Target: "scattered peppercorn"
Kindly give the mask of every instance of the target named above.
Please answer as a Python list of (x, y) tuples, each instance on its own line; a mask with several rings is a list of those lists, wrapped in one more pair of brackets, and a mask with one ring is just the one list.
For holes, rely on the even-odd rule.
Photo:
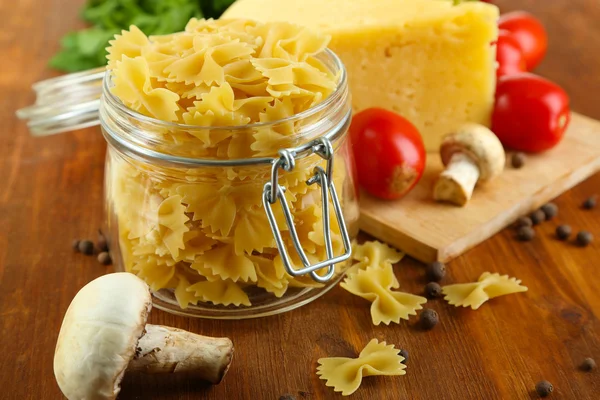
[(566, 240), (570, 237), (572, 233), (572, 228), (568, 225), (561, 225), (556, 228), (556, 235), (559, 240)]
[(535, 389), (537, 393), (540, 397), (546, 397), (550, 395), (553, 391), (553, 385), (549, 382), (545, 380), (544, 380), (537, 383)]
[(540, 209), (539, 209), (531, 213), (530, 217), (532, 221), (533, 225), (537, 225), (545, 221), (546, 217), (545, 213)]
[(408, 360), (409, 356), (409, 354), (407, 350), (403, 349), (401, 349), (399, 353), (399, 355), (403, 357), (405, 359), (401, 362), (404, 364), (406, 364)]
[(595, 196), (592, 196), (585, 200), (582, 206), (585, 209), (590, 210), (596, 207), (597, 203), (597, 200)]
[(551, 220), (552, 219), (558, 215), (558, 206), (554, 203), (548, 203), (541, 207), (541, 209), (545, 215), (545, 219), (547, 220)]
[(75, 252), (79, 252), (79, 245), (80, 241), (78, 240), (73, 240), (72, 243), (72, 248)]
[(530, 217), (524, 216), (525, 217), (521, 217), (516, 221), (515, 226), (516, 228), (520, 228), (524, 226), (529, 227), (533, 226), (533, 223)]
[(420, 317), (420, 322), (423, 329), (428, 330), (429, 330), (436, 326), (439, 321), (439, 317), (437, 312), (435, 310), (431, 309), (425, 309), (421, 312)]
[(96, 244), (96, 247), (100, 253), (103, 252), (107, 252), (108, 250), (108, 244), (106, 239), (101, 233)]
[(525, 164), (526, 158), (525, 154), (521, 152), (517, 152), (512, 155), (511, 160), (511, 164), (513, 168), (518, 169), (522, 168)]
[(579, 245), (583, 247), (584, 247), (590, 244), (593, 240), (593, 236), (590, 232), (586, 231), (580, 231), (577, 235), (576, 240)]
[(87, 240), (81, 240), (78, 245), (78, 248), (80, 252), (86, 255), (92, 255), (94, 251), (94, 245), (91, 241)]
[(441, 281), (444, 277), (446, 273), (446, 269), (445, 264), (436, 261), (431, 263), (427, 265), (426, 274), (427, 279), (432, 282), (437, 282)]
[(112, 262), (111, 258), (108, 252), (102, 252), (98, 254), (97, 259), (100, 264), (105, 265), (110, 265)]
[(597, 365), (596, 364), (595, 360), (591, 358), (585, 358), (581, 366), (581, 369), (584, 371), (589, 372), (595, 369)]
[(431, 299), (441, 297), (442, 295), (442, 289), (440, 285), (436, 282), (429, 282), (425, 287), (425, 293), (426, 297)]
[(524, 226), (520, 228), (519, 228), (517, 232), (517, 236), (518, 240), (523, 241), (531, 241), (535, 236), (535, 231), (530, 227)]
[(296, 400), (296, 397), (292, 395), (288, 394), (284, 395), (283, 395), (279, 397), (279, 400)]

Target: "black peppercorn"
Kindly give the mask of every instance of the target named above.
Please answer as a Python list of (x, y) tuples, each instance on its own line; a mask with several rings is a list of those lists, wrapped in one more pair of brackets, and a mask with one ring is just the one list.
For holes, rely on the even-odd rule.
[(559, 240), (567, 240), (570, 236), (572, 232), (571, 226), (567, 225), (561, 225), (556, 228), (556, 235)]
[(541, 209), (545, 215), (545, 219), (547, 220), (551, 220), (552, 219), (558, 215), (558, 207), (556, 204), (552, 203), (548, 203), (541, 207)]
[(518, 218), (515, 224), (515, 227), (518, 228), (525, 227), (523, 226), (529, 227), (533, 226), (533, 223), (530, 217), (525, 216), (523, 217)]
[(593, 240), (593, 236), (590, 232), (586, 231), (580, 231), (577, 235), (576, 240), (579, 245), (583, 247), (584, 247), (590, 244)]
[(581, 366), (581, 369), (584, 371), (589, 372), (595, 369), (597, 365), (596, 364), (595, 360), (591, 358), (585, 358)]
[(431, 299), (441, 297), (442, 295), (442, 289), (440, 285), (438, 283), (434, 282), (429, 282), (425, 287), (425, 293), (426, 297)]
[(110, 265), (112, 262), (111, 258), (108, 252), (102, 252), (100, 253), (99, 253), (97, 258), (99, 263), (103, 265)]
[(409, 356), (409, 354), (407, 350), (405, 349), (401, 349), (399, 353), (399, 355), (403, 357), (405, 359), (401, 362), (404, 364), (406, 364), (408, 360)]
[(78, 248), (80, 252), (86, 255), (92, 255), (94, 251), (94, 245), (91, 241), (87, 240), (81, 240), (78, 245)]
[(512, 154), (511, 160), (511, 164), (513, 168), (518, 169), (522, 168), (525, 164), (526, 158), (525, 154), (520, 152), (519, 152)]
[(100, 235), (96, 244), (96, 247), (100, 253), (103, 252), (107, 252), (108, 250), (108, 244), (104, 236)]
[(537, 383), (535, 389), (537, 393), (540, 397), (546, 397), (550, 395), (553, 391), (553, 385), (549, 382), (545, 380), (544, 380)]
[(535, 231), (530, 227), (524, 226), (520, 228), (519, 228), (517, 232), (517, 236), (518, 240), (523, 241), (528, 241), (532, 240), (535, 236)]
[(434, 262), (427, 265), (426, 274), (427, 279), (432, 282), (438, 282), (442, 280), (446, 273), (446, 268), (444, 264), (440, 262)]
[(75, 252), (79, 252), (79, 245), (80, 241), (78, 240), (73, 240), (72, 243), (72, 248)]
[(590, 210), (596, 207), (597, 203), (597, 200), (595, 196), (592, 196), (585, 200), (582, 206), (585, 209)]
[(421, 312), (420, 317), (420, 319), (421, 327), (426, 330), (429, 330), (436, 326), (439, 320), (439, 318), (438, 314), (435, 310), (431, 309), (425, 309)]
[(530, 217), (532, 221), (533, 225), (537, 225), (545, 221), (546, 217), (545, 213), (540, 209), (539, 209), (531, 213)]

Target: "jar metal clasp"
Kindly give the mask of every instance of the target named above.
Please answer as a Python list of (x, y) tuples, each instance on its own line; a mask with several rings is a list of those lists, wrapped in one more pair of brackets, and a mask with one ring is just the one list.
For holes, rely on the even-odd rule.
[[(263, 194), (263, 205), (286, 271), (290, 276), (298, 276), (308, 274), (317, 282), (324, 283), (330, 280), (335, 273), (335, 264), (345, 261), (351, 256), (351, 245), (340, 202), (333, 181), (334, 152), (331, 141), (327, 138), (319, 138), (309, 144), (310, 151), (327, 161), (326, 170), (319, 166), (315, 167), (313, 176), (307, 180), (306, 185), (318, 184), (321, 190), (322, 213), (323, 223), (323, 235), (327, 258), (313, 265), (312, 266), (302, 246), (295, 228), (292, 214), (284, 196), (286, 188), (278, 184), (279, 169), (289, 172), (295, 168), (295, 157), (300, 149), (285, 149), (279, 151), (280, 157), (273, 161), (271, 173), (271, 180), (265, 184)], [(280, 201), (286, 223), (295, 249), (303, 265), (301, 269), (295, 269), (291, 260), (276, 220), (272, 206)], [(337, 222), (339, 226), (345, 253), (334, 257), (330, 222), (330, 208), (329, 199), (331, 199)], [(327, 274), (319, 275), (316, 271), (327, 268)]]

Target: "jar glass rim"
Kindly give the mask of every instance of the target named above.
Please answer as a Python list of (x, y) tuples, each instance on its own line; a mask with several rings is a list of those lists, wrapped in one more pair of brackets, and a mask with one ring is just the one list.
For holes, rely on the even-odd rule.
[(288, 117), (272, 121), (254, 123), (243, 125), (221, 126), (207, 126), (183, 124), (176, 122), (163, 121), (153, 117), (142, 114), (128, 107), (114, 95), (110, 89), (110, 85), (112, 81), (111, 71), (107, 69), (103, 82), (103, 96), (106, 101), (119, 112), (142, 122), (148, 123), (159, 128), (172, 129), (191, 131), (198, 131), (210, 129), (212, 131), (227, 131), (244, 130), (256, 128), (262, 128), (274, 125), (293, 122), (310, 117), (326, 109), (336, 102), (339, 98), (344, 95), (344, 90), (347, 85), (347, 75), (346, 70), (340, 58), (332, 51), (327, 47), (323, 52), (317, 55), (317, 57), (325, 57), (331, 62), (335, 72), (339, 74), (335, 89), (321, 102), (301, 112)]

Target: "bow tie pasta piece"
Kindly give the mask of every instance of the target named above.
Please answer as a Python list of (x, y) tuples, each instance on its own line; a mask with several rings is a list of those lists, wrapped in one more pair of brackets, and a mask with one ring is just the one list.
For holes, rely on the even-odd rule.
[(373, 324), (378, 325), (382, 322), (387, 325), (391, 322), (399, 323), (401, 319), (408, 320), (410, 315), (416, 315), (416, 311), (422, 309), (422, 304), (426, 303), (427, 299), (423, 297), (401, 292), (392, 291), (391, 288), (398, 288), (397, 281), (394, 276), (392, 266), (388, 265), (381, 267), (368, 267), (346, 277), (345, 281), (340, 285), (346, 290), (353, 294), (372, 302), (371, 309), (371, 313)]
[(244, 254), (240, 255), (236, 254), (234, 249), (234, 245), (229, 244), (211, 249), (196, 257), (195, 262), (191, 265), (191, 269), (195, 269), (202, 274), (202, 270), (210, 270), (209, 274), (205, 275), (209, 281), (214, 281), (218, 279), (225, 280), (249, 282), (257, 282), (257, 277), (255, 267), (253, 262)]
[(197, 85), (204, 84), (210, 85), (215, 84), (219, 85), (225, 82), (225, 74), (223, 68), (227, 64), (244, 58), (248, 59), (255, 51), (253, 46), (238, 40), (240, 39), (230, 40), (229, 38), (214, 34), (215, 35), (195, 35), (193, 41), (193, 47), (194, 51), (188, 52), (165, 68), (164, 71), (169, 79), (188, 84), (193, 83)]
[(179, 253), (179, 257), (175, 258), (175, 261), (179, 261), (194, 262), (197, 256), (204, 254), (205, 252), (209, 250), (219, 242), (207, 236), (203, 231), (197, 230), (192, 230), (183, 234), (184, 248)]
[(163, 54), (181, 57), (182, 56), (188, 54), (194, 50), (194, 41), (195, 35), (190, 34), (188, 33), (181, 32), (165, 35), (154, 35), (149, 37), (150, 43), (149, 47)]
[(249, 32), (249, 30), (259, 24), (255, 21), (239, 19), (221, 19), (217, 20), (211, 19), (206, 20), (193, 18), (188, 23), (185, 29), (186, 32), (193, 34), (217, 34), (230, 40), (238, 40), (256, 47), (261, 46), (263, 42), (263, 38)]
[(448, 285), (443, 287), (442, 291), (449, 304), (457, 306), (470, 307), (474, 310), (477, 309), (488, 300), (497, 297), (513, 293), (524, 292), (529, 289), (525, 286), (521, 285), (521, 281), (515, 278), (511, 278), (507, 275), (501, 275), (497, 273), (484, 272), (477, 282), (471, 283)]
[(200, 281), (186, 288), (186, 291), (194, 294), (199, 300), (211, 302), (216, 305), (233, 305), (238, 306), (242, 305), (249, 306), (251, 305), (248, 296), (236, 283), (229, 281), (216, 281), (212, 282), (208, 281)]
[(168, 265), (156, 257), (149, 256), (145, 259), (141, 259), (134, 263), (133, 268), (132, 268), (136, 275), (147, 283), (154, 292), (164, 288), (168, 287), (174, 276), (176, 267), (173, 265)]
[[(260, 114), (266, 110), (269, 105), (273, 100), (271, 96), (254, 97), (243, 99), (235, 99), (235, 94), (229, 83), (226, 82), (221, 85), (212, 87), (208, 93), (201, 94), (199, 101), (194, 102), (194, 107), (188, 109), (188, 113), (192, 114), (196, 113), (205, 114), (210, 111), (218, 116), (225, 117), (234, 121), (247, 123), (251, 121), (257, 121)], [(237, 120), (238, 116), (242, 116), (243, 120)]]
[(326, 74), (306, 63), (298, 63), (275, 58), (251, 59), (253, 66), (268, 80), (267, 92), (273, 97), (278, 98), (293, 97), (291, 98), (306, 97), (313, 98), (319, 94), (319, 100), (326, 97), (335, 89), (336, 83)]
[(297, 234), (303, 249), (307, 252), (314, 254), (317, 252), (317, 245), (314, 241), (310, 240), (309, 235), (314, 231), (314, 227), (321, 217), (321, 210), (317, 205), (313, 204), (303, 209), (295, 211), (294, 216), (297, 221), (295, 224)]
[[(354, 274), (360, 270), (364, 270), (369, 267), (377, 268), (378, 267), (391, 268), (393, 264), (397, 263), (403, 258), (404, 254), (379, 241), (369, 241), (362, 244), (355, 242), (353, 244), (352, 258), (358, 262), (351, 267), (347, 272), (347, 276)], [(395, 284), (395, 288), (399, 287), (399, 284), (394, 275)]]
[[(203, 19), (191, 18), (185, 28), (185, 32), (196, 33), (202, 33), (219, 32), (223, 33), (236, 32), (248, 32), (248, 30), (259, 25), (258, 21), (241, 19)], [(257, 37), (256, 35), (252, 35), (252, 37)]]
[(195, 295), (195, 291), (187, 291), (187, 288), (191, 286), (190, 281), (182, 274), (175, 274), (178, 281), (176, 288), (175, 286), (174, 294), (177, 301), (179, 305), (182, 309), (186, 309), (190, 304), (193, 305), (197, 304), (201, 299)]
[[(258, 127), (253, 135), (254, 141), (251, 145), (251, 149), (257, 153), (257, 155), (271, 156), (276, 153), (278, 149), (289, 147), (292, 143), (291, 137), (295, 131), (294, 122), (286, 122), (273, 126)], [(295, 115), (294, 104), (290, 98), (275, 99), (273, 103), (267, 106), (265, 110), (259, 115), (259, 122), (269, 122), (276, 121), (288, 118)]]
[(117, 62), (122, 60), (123, 56), (130, 58), (134, 58), (142, 55), (143, 49), (151, 44), (145, 34), (138, 28), (134, 25), (130, 25), (130, 31), (122, 30), (121, 35), (115, 35), (115, 39), (109, 41), (110, 46), (107, 49), (108, 66), (112, 69), (116, 67)]
[(180, 250), (184, 248), (184, 242), (183, 233), (190, 231), (186, 224), (189, 219), (185, 214), (186, 208), (182, 203), (182, 197), (178, 195), (174, 195), (164, 200), (158, 207), (158, 223), (161, 228), (162, 239), (165, 245), (169, 250), (173, 257), (178, 257)]
[(306, 61), (309, 57), (324, 51), (332, 38), (327, 35), (323, 35), (312, 31), (304, 27), (284, 22), (278, 22), (266, 25), (258, 25), (248, 29), (249, 32), (263, 39), (263, 43), (258, 52), (257, 58), (275, 58), (293, 61)]
[(335, 392), (340, 392), (344, 396), (350, 395), (356, 391), (362, 382), (363, 377), (372, 376), (389, 376), (406, 375), (406, 365), (402, 363), (404, 359), (394, 347), (394, 345), (386, 345), (386, 342), (379, 343), (377, 339), (372, 339), (361, 352), (358, 358), (335, 357), (329, 358), (322, 358), (318, 360), (319, 366), (316, 371), (320, 379), (326, 380), (326, 386), (333, 387)]
[(386, 244), (378, 241), (368, 241), (362, 244), (353, 243), (353, 251), (352, 258), (357, 261), (362, 262), (367, 262), (373, 266), (381, 265), (386, 263), (393, 264), (398, 263), (403, 258), (404, 254), (392, 248)]
[(193, 213), (193, 221), (202, 221), (202, 228), (209, 228), (214, 233), (220, 232), (224, 236), (228, 235), (233, 225), (237, 211), (235, 201), (230, 195), (230, 187), (226, 186), (221, 186), (205, 183), (180, 185), (176, 190), (182, 197), (182, 203), (187, 204), (187, 212)]
[(148, 63), (146, 59), (142, 57), (130, 58), (124, 55), (122, 59), (113, 70), (118, 71), (115, 75), (111, 92), (120, 99), (127, 106), (145, 115), (166, 121), (176, 121), (177, 117), (176, 112), (179, 108), (178, 102), (179, 95), (164, 88), (153, 88), (150, 79), (150, 72)]
[(274, 294), (278, 298), (283, 296), (287, 290), (289, 282), (287, 278), (284, 278), (285, 273), (281, 265), (275, 264), (273, 260), (266, 258), (255, 256), (248, 257), (253, 261), (255, 266), (258, 280), (257, 282), (257, 286), (263, 288), (267, 291)]
[(239, 212), (239, 217), (236, 224), (234, 235), (235, 250), (236, 254), (251, 254), (255, 251), (262, 253), (266, 247), (275, 247), (276, 243), (264, 209), (260, 208), (247, 211), (246, 210)]

